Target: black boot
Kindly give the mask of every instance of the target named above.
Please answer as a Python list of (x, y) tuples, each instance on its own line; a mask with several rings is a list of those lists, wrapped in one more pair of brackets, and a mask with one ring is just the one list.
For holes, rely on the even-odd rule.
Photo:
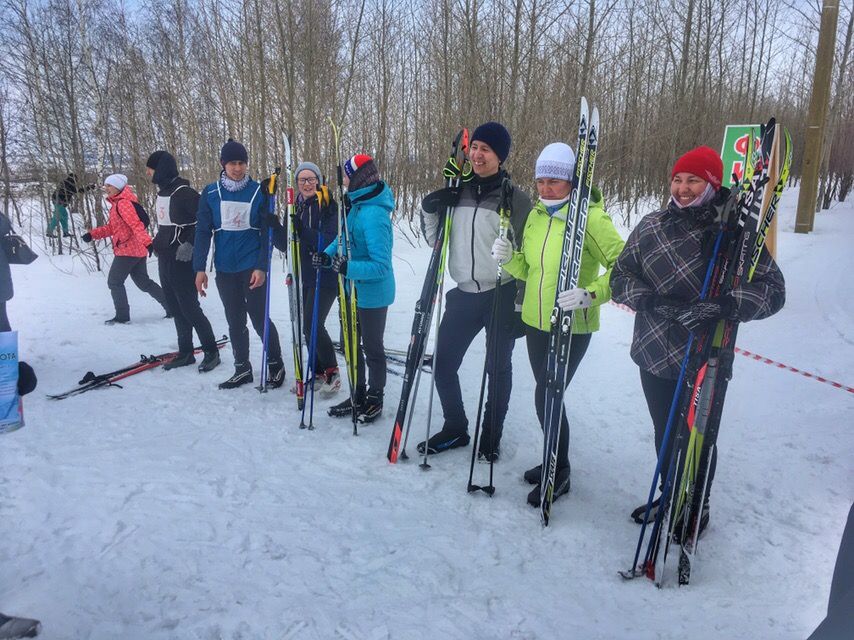
[(427, 453), (433, 455), (451, 449), (468, 446), (470, 439), (465, 427), (461, 430), (446, 423), (440, 431), (430, 437), (428, 441), (418, 443), (417, 448), (419, 453), (424, 454), (426, 449)]
[(221, 362), (218, 349), (211, 351), (206, 351), (202, 361), (199, 365), (198, 370), (200, 373), (209, 372), (218, 366)]
[[(643, 504), (634, 509), (631, 514), (631, 519), (638, 524), (643, 524), (647, 505)], [(652, 502), (647, 522), (653, 521), (656, 517), (660, 501), (660, 496)]]
[[(691, 517), (691, 521), (689, 524), (689, 529), (686, 536), (684, 535), (684, 521), (680, 513), (679, 518), (675, 525), (673, 536), (674, 541), (680, 544), (684, 541), (688, 541), (693, 534), (693, 531), (696, 524), (696, 515)], [(709, 523), (710, 508), (707, 500), (701, 510), (699, 526), (697, 537), (701, 537), (703, 533), (706, 529)]]
[(170, 370), (194, 364), (196, 360), (193, 352), (180, 354), (170, 361), (163, 364), (163, 370)]
[[(570, 488), (570, 467), (564, 467), (556, 470), (552, 502), (553, 503), (561, 496), (569, 492)], [(538, 482), (528, 495), (527, 500), (528, 504), (534, 507), (540, 507), (541, 503), (540, 498), (541, 486)]]
[(383, 407), (383, 391), (379, 391), (369, 390), (357, 416), (357, 421), (365, 424), (373, 422), (382, 415)]
[(253, 376), (251, 364), (248, 362), (244, 363), (235, 363), (235, 372), (232, 377), (222, 383), (218, 384), (220, 389), (232, 389), (253, 382)]
[(38, 620), (6, 616), (0, 612), (0, 638), (27, 638), (36, 637), (39, 633), (41, 629), (41, 624)]
[(499, 442), (491, 432), (483, 432), (481, 435), (478, 446), (478, 460), (486, 462), (497, 462), (500, 455), (500, 446)]
[(281, 359), (277, 360), (272, 360), (267, 363), (267, 385), (271, 388), (278, 388), (283, 385), (285, 378), (285, 369), (283, 361)]
[(104, 323), (105, 325), (126, 324), (130, 322), (129, 317), (119, 316), (117, 315), (112, 318), (105, 321)]
[[(333, 406), (328, 409), (328, 415), (332, 417), (353, 417), (353, 404), (350, 397), (349, 397), (342, 402)], [(364, 404), (365, 391), (364, 388), (357, 388), (354, 393), (355, 397), (356, 415), (358, 416)]]
[(530, 484), (538, 484), (541, 482), (542, 472), (542, 465), (540, 464), (526, 471), (523, 476), (525, 481)]

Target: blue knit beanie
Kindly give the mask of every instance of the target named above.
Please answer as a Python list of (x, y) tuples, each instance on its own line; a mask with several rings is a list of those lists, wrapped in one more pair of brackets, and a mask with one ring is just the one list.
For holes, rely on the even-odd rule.
[(475, 130), (471, 138), (471, 142), (478, 141), (486, 143), (497, 155), (501, 163), (505, 162), (509, 154), (511, 146), (511, 136), (505, 127), (497, 122), (492, 121), (479, 125)]
[(239, 161), (246, 163), (248, 163), (248, 154), (246, 148), (241, 144), (230, 138), (222, 147), (220, 156), (220, 160), (223, 165), (227, 164), (228, 162)]

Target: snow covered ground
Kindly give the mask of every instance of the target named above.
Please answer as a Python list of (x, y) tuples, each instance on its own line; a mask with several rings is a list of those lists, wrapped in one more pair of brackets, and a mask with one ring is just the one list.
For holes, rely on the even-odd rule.
[[(627, 518), (630, 510), (645, 500), (655, 462), (652, 432), (635, 365), (628, 359), (633, 317), (610, 304), (570, 391), (573, 476), (572, 493), (556, 503), (548, 530), (527, 503), (521, 472), (537, 463), (542, 439), (533, 412), (531, 377), (523, 340), (515, 347), (513, 392), (493, 496), (465, 493), (470, 449), (435, 456), (427, 473), (413, 460), (392, 467), (384, 458), (401, 379), (390, 375), (384, 419), (352, 436), (349, 422), (329, 419), (319, 403), (315, 432), (300, 430), (294, 397), (284, 389), (261, 395), (251, 387), (223, 393), (215, 385), (231, 373), (231, 354), (214, 373), (154, 370), (129, 379), (124, 385), (53, 403), (44, 394), (71, 388), (86, 370), (108, 371), (176, 346), (173, 328), (154, 302), (129, 285), (133, 324), (106, 328), (112, 310), (104, 273), (90, 274), (70, 259), (44, 256), (30, 267), (13, 267), (16, 293), (8, 312), (20, 334), (21, 352), (41, 377), (38, 390), (25, 400), (27, 427), (0, 440), (0, 611), (42, 619), (45, 639), (180, 639), (655, 638), (805, 638), (824, 616), (837, 547), (854, 491), (854, 394), (739, 356), (727, 400), (710, 527), (700, 547), (701, 561), (690, 587), (659, 590), (644, 578), (625, 584), (616, 574), (631, 563), (639, 529)], [(738, 336), (741, 347), (850, 385), (854, 383), (854, 299), (849, 278), (854, 270), (854, 203), (818, 215), (815, 234), (803, 236), (792, 233), (796, 190), (784, 197), (778, 257), (789, 287), (785, 310), (766, 322), (745, 325)], [(396, 243), (397, 301), (390, 311), (387, 346), (405, 348), (427, 250)], [(473, 414), (482, 363), (483, 342), (471, 349), (461, 372), (469, 412)], [(273, 318), (288, 337), (286, 293), (277, 274)], [(219, 335), (227, 329), (214, 288), (203, 304)], [(253, 359), (258, 373), (260, 342), (253, 334)], [(408, 449), (421, 439), (424, 422), (419, 420)], [(418, 416), (424, 417), (427, 393), (421, 391)], [(485, 481), (487, 465), (475, 468)]]

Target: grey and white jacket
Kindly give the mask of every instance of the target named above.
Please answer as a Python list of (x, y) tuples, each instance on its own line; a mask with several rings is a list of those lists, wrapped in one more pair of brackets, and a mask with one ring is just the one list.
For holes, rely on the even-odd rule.
[[(476, 176), (463, 186), (453, 214), (448, 250), (448, 266), (450, 275), (462, 292), (475, 293), (489, 291), (495, 287), (497, 275), (497, 265), (491, 254), (492, 247), (499, 233), (499, 217), (498, 213), (502, 180), (509, 175), (502, 169), (496, 176), (481, 179)], [(507, 236), (516, 250), (519, 246), (528, 215), (532, 207), (530, 198), (514, 184), (511, 205), (510, 228)], [(439, 218), (437, 214), (422, 210), (422, 220), (427, 243), (434, 244), (438, 232)], [(505, 271), (502, 275), (502, 284), (514, 279)]]

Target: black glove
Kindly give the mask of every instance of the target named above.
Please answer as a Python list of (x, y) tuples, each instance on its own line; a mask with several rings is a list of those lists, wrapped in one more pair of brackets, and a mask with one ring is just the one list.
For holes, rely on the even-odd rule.
[(337, 255), (333, 257), (331, 263), (331, 267), (335, 272), (346, 276), (347, 273), (348, 261), (346, 257), (342, 255)]
[(311, 262), (313, 267), (317, 269), (322, 268), (328, 268), (332, 266), (332, 258), (328, 254), (321, 252), (322, 253), (317, 253), (311, 252)]
[(437, 214), (442, 208), (455, 207), (458, 202), (461, 189), (458, 187), (446, 187), (428, 194), (422, 201), (422, 208), (426, 213), (433, 214)]
[(266, 216), (266, 221), (268, 226), (272, 228), (281, 227), (281, 221), (277, 215), (269, 212)]
[(90, 232), (85, 232), (81, 237), (82, 240), (87, 243), (92, 242), (92, 236)]
[(153, 255), (154, 251), (153, 243), (149, 244), (147, 248), (149, 258), (150, 257)]
[(734, 319), (735, 303), (734, 298), (725, 295), (707, 300), (699, 301), (686, 305), (677, 313), (674, 319), (690, 331), (696, 331), (707, 325), (723, 319)]
[(292, 215), (291, 221), (292, 227), (294, 231), (298, 236), (302, 236), (304, 229), (304, 224), (301, 217), (297, 215)]

